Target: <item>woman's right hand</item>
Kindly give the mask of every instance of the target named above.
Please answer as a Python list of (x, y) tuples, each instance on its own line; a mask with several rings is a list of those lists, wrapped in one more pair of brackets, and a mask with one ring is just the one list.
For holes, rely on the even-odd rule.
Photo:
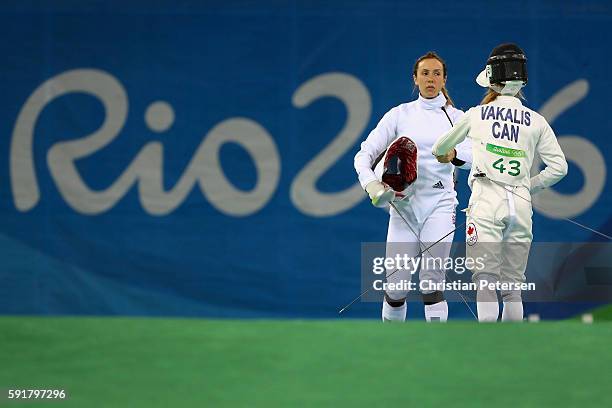
[(395, 191), (385, 184), (379, 181), (373, 181), (368, 183), (366, 187), (366, 192), (368, 193), (372, 203), (376, 207), (383, 207), (389, 204), (395, 197)]

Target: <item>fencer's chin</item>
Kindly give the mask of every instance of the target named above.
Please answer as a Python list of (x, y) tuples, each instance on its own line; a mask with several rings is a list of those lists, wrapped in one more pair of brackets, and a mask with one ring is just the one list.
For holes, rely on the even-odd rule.
[(476, 83), (482, 87), (487, 88), (491, 85), (487, 76), (486, 69), (484, 69), (484, 70), (480, 72), (478, 76), (476, 78)]

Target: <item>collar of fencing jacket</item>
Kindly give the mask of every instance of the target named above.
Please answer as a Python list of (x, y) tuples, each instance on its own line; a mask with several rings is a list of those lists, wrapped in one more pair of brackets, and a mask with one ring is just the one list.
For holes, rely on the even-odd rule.
[(522, 106), (522, 103), (520, 99), (515, 96), (504, 95), (500, 95), (492, 102), (495, 104), (502, 104), (515, 105)]
[(446, 104), (447, 100), (441, 91), (435, 98), (428, 99), (419, 94), (418, 102), (421, 107), (425, 109), (435, 109), (443, 107)]

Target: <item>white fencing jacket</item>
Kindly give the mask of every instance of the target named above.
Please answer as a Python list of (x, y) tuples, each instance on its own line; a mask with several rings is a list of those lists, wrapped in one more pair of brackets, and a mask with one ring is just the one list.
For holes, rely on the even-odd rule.
[[(488, 104), (471, 108), (457, 123), (453, 129), (442, 135), (433, 147), (433, 154), (438, 155), (444, 154), (467, 137), (472, 140), (474, 163), (469, 180), (470, 187), (474, 180), (474, 174), (482, 172), (489, 178), (508, 185), (525, 187), (533, 193), (553, 185), (567, 174), (568, 167), (565, 157), (549, 124), (540, 114), (522, 105), (517, 97), (501, 95)], [(546, 166), (539, 174), (531, 176), (530, 171), (536, 151)]]
[[(453, 174), (455, 166), (449, 163), (443, 164), (438, 162), (432, 154), (432, 147), (437, 138), (448, 131), (462, 116), (463, 112), (449, 105), (441, 92), (435, 99), (425, 99), (420, 94), (417, 100), (399, 105), (387, 112), (361, 145), (361, 149), (354, 158), (354, 164), (361, 186), (365, 189), (367, 184), (380, 178), (372, 169), (373, 163), (397, 138), (407, 136), (416, 144), (418, 153), (417, 168), (417, 181), (405, 191), (407, 198), (399, 203), (401, 207), (409, 206), (419, 222), (423, 222), (436, 207), (441, 198), (450, 196), (455, 197)], [(471, 141), (467, 140), (456, 147), (457, 158), (465, 162), (460, 168), (470, 169), (472, 160)]]

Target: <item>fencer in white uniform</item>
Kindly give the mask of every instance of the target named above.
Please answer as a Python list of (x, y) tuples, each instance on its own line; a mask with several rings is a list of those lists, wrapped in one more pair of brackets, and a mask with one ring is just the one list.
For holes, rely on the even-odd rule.
[[(502, 321), (523, 321), (522, 291), (516, 289), (525, 279), (525, 271), (532, 237), (532, 216), (531, 195), (560, 181), (567, 173), (567, 163), (553, 131), (545, 119), (538, 113), (524, 106), (519, 98), (521, 89), (527, 82), (526, 58), (523, 51), (515, 44), (502, 44), (494, 49), (490, 55), (485, 69), (477, 78), (478, 84), (489, 89), (481, 105), (469, 109), (450, 131), (439, 138), (433, 147), (433, 154), (444, 160), (445, 154), (468, 137), (472, 140), (473, 163), (469, 178), (469, 184), (472, 191), (467, 213), (466, 234), (466, 256), (474, 258), (482, 257), (486, 260), (484, 269), (473, 271), (473, 279), (477, 284), (477, 304), (479, 321), (497, 321), (499, 313), (497, 293), (488, 286), (484, 287), (484, 282), (507, 284), (512, 288), (501, 291), (503, 303)], [(546, 166), (539, 174), (531, 176), (530, 172), (536, 151)]]
[[(413, 69), (413, 79), (419, 90), (419, 96), (417, 100), (399, 105), (387, 112), (361, 145), (361, 150), (355, 155), (354, 164), (361, 185), (374, 200), (389, 187), (381, 182), (381, 163), (374, 172), (373, 165), (393, 142), (403, 136), (410, 138), (417, 145), (417, 180), (403, 192), (404, 199), (396, 200), (395, 204), (402, 214), (404, 219), (391, 207), (388, 227), (386, 257), (393, 257), (397, 254), (417, 257), (427, 246), (447, 234), (446, 238), (422, 255), (444, 259), (449, 256), (454, 233), (455, 221), (456, 193), (454, 189), (454, 167), (439, 163), (432, 155), (432, 147), (435, 140), (461, 118), (464, 113), (454, 107), (445, 88), (446, 76), (446, 64), (437, 54), (430, 52), (418, 59)], [(445, 281), (445, 271), (431, 264), (429, 268), (421, 267), (419, 273), (420, 283), (427, 285), (422, 291), (426, 321), (446, 321), (448, 316), (448, 306), (441, 291), (426, 282), (439, 283)], [(404, 321), (406, 317), (406, 302), (407, 290), (386, 291), (382, 312), (383, 321)], [(446, 158), (458, 167), (469, 169), (471, 164), (471, 142), (466, 141), (450, 151)], [(407, 268), (398, 271), (387, 269), (388, 282), (397, 283), (410, 280), (414, 271)]]

